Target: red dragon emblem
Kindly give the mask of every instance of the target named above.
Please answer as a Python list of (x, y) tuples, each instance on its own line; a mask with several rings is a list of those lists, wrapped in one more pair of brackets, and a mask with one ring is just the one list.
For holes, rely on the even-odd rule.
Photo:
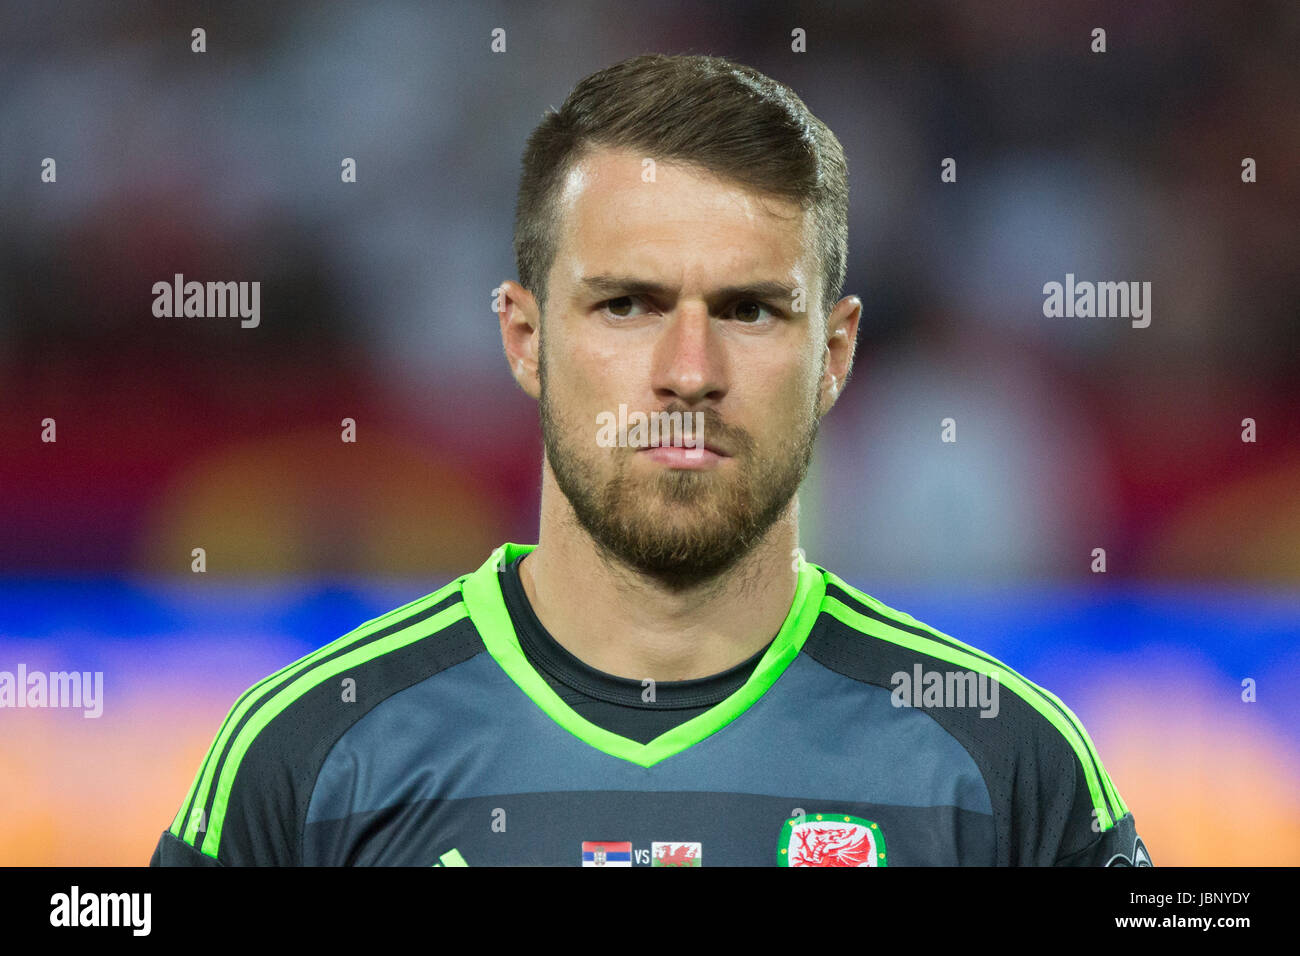
[(855, 825), (806, 825), (795, 830), (793, 844), (790, 848), (789, 866), (812, 867), (852, 867), (871, 866), (875, 864), (875, 846), (870, 831)]

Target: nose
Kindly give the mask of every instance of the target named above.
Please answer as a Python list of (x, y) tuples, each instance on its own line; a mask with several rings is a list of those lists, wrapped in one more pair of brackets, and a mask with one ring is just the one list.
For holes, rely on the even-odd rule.
[(665, 322), (655, 346), (653, 384), (656, 397), (667, 403), (676, 400), (689, 406), (716, 404), (726, 393), (726, 363), (723, 345), (712, 317), (703, 301), (682, 298), (669, 320)]

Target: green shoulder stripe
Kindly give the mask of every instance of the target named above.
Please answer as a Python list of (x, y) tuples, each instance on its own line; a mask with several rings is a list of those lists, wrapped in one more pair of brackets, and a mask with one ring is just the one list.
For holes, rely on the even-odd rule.
[[(850, 627), (869, 635), (992, 677), (1002, 686), (1014, 692), (1052, 724), (1074, 750), (1082, 766), (1101, 830), (1105, 831), (1114, 825), (1103, 782), (1094, 765), (1088, 746), (1076, 730), (1073, 722), (1055, 708), (1018, 673), (1001, 662), (954, 647), (940, 640), (919, 636), (863, 615), (829, 594), (823, 604), (823, 610)], [(833, 583), (847, 591), (855, 593), (828, 571), (827, 575)], [(880, 602), (868, 602), (874, 609)]]
[[(983, 651), (942, 632), (902, 611), (889, 607), (873, 597), (848, 584), (834, 575), (829, 574), (835, 584), (872, 608), (883, 617), (924, 630), (938, 639), (949, 643), (1006, 670), (1012, 670), (1002, 662)], [(1129, 811), (1103, 765), (1099, 753), (1081, 721), (1054, 693), (1017, 673), (1018, 677), (1027, 685), (1046, 697), (1073, 725), (1076, 731), (1086, 744), (1097, 774), (1102, 781), (1111, 805), (1118, 810), (1117, 818), (1126, 815)]]
[[(417, 599), (362, 624), (328, 644), (260, 680), (243, 692), (229, 710), (196, 774), (170, 829), (173, 835), (192, 845), (196, 845), (196, 836), (203, 822), (201, 813), (195, 813), (193, 808), (201, 808), (206, 805), (212, 778), (233, 729), (246, 712), (269, 694), (272, 688), (333, 653), (359, 641), (405, 617), (414, 616), (459, 590), (465, 575), (428, 595)], [(188, 826), (184, 825), (189, 814)]]
[(206, 856), (217, 857), (230, 795), (241, 762), (250, 745), (272, 720), (306, 693), (334, 676), (433, 635), (469, 615), (466, 606), (462, 600), (424, 620), (310, 668), (280, 690), (253, 713), (235, 738), (217, 784), (211, 818), (201, 849)]

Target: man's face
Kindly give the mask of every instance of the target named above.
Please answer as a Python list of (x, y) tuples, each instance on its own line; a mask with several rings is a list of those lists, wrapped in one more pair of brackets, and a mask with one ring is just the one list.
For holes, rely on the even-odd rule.
[[(538, 360), (542, 429), (548, 464), (580, 523), (602, 549), (629, 566), (672, 587), (687, 587), (723, 572), (754, 547), (789, 505), (810, 463), (819, 419), (819, 384), (825, 369), (826, 339), (817, 299), (821, 278), (812, 240), (812, 214), (688, 167), (660, 162), (651, 182), (644, 181), (641, 155), (602, 149), (573, 168), (561, 198), (561, 236), (550, 275)], [(601, 413), (618, 416), (620, 403), (631, 412), (703, 412), (703, 455), (635, 447), (603, 447), (597, 436)], [(796, 309), (796, 289), (806, 290), (803, 312)], [(683, 444), (679, 433), (659, 442)]]

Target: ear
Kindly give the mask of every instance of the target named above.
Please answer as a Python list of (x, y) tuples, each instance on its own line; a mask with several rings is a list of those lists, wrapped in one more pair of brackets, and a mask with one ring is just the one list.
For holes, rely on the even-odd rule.
[(504, 350), (514, 379), (525, 392), (536, 400), (540, 397), (540, 381), (538, 375), (538, 361), (540, 326), (540, 313), (534, 296), (516, 282), (507, 279), (496, 289), (496, 303)]
[(862, 309), (861, 301), (855, 296), (847, 296), (838, 302), (826, 321), (826, 369), (820, 384), (818, 411), (819, 416), (825, 415), (842, 394), (852, 368), (857, 332)]

